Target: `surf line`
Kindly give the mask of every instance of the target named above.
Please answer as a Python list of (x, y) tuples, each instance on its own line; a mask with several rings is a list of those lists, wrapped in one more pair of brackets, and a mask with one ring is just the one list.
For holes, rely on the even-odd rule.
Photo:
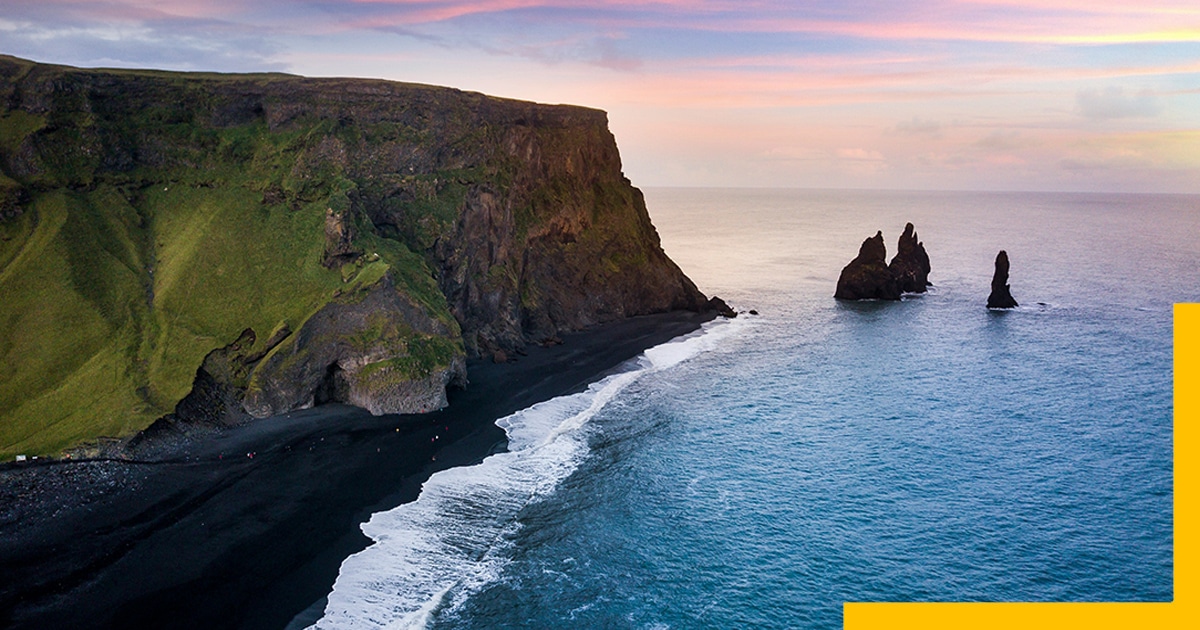
[(710, 321), (699, 330), (648, 349), (614, 373), (588, 386), (585, 391), (540, 402), (496, 421), (508, 437), (508, 451), (487, 456), (481, 463), (438, 471), (425, 482), (416, 500), (373, 515), (360, 528), (374, 543), (344, 560), (322, 616), (311, 628), (334, 630), (357, 628), (426, 628), (442, 609), (459, 607), (469, 596), (499, 578), (508, 561), (506, 553), (520, 527), (519, 516), (524, 508), (553, 492), (564, 479), (577, 469), (588, 453), (586, 423), (631, 384), (646, 374), (666, 370), (713, 348), (751, 323), (741, 319)]

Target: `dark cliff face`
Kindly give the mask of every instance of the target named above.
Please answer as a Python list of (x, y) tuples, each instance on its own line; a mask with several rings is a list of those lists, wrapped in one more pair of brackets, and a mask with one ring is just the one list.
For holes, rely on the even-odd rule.
[[(486, 354), (556, 337), (557, 333), (623, 317), (675, 309), (701, 309), (705, 298), (664, 254), (641, 195), (622, 174), (615, 143), (600, 113), (582, 110), (577, 119), (524, 117), (501, 133), (499, 158), (510, 180), (471, 182), (464, 194), (460, 212), (450, 229), (435, 239), (428, 251), (438, 272), (440, 286), (463, 330), (467, 350)], [(372, 217), (384, 225), (398, 222), (394, 214), (375, 212)]]
[[(631, 315), (704, 307), (705, 298), (663, 252), (639, 191), (625, 178), (604, 112), (580, 107), (539, 105), (437, 87), (368, 80), (74, 69), (0, 57), (0, 291), (18, 298), (0, 305), (0, 353), (18, 375), (0, 386), (0, 450), (57, 448), (97, 434), (127, 434), (172, 410), (200, 380), (222, 378), (200, 369), (212, 350), (236, 345), (241, 356), (255, 359), (223, 377), (241, 389), (214, 397), (258, 416), (331, 396), (370, 407), (374, 399), (400, 396), (413, 381), (427, 382), (413, 410), (438, 402), (428, 392), (461, 378), (462, 356), (515, 350), (585, 326)], [(383, 320), (359, 316), (355, 304), (382, 303)], [(354, 398), (369, 381), (390, 393)], [(290, 374), (305, 385), (302, 392), (280, 385)], [(323, 323), (329, 313), (342, 311), (347, 325)]]

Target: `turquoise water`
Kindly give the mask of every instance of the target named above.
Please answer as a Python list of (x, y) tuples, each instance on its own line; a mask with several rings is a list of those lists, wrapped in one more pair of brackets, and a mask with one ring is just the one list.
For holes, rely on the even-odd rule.
[[(758, 310), (657, 350), (586, 392), (533, 408), (501, 422), (511, 436), (510, 453), (434, 477), (418, 502), (374, 517), (363, 530), (379, 543), (345, 563), (320, 627), (559, 628), (840, 627), (842, 601), (1164, 601), (1172, 599), (1172, 303), (1200, 299), (1200, 198), (1163, 196), (650, 189), (646, 199), (667, 251), (707, 294), (719, 294), (740, 310)], [(866, 237), (881, 229), (892, 253), (904, 223), (912, 220), (932, 260), (932, 292), (897, 303), (840, 303), (831, 298), (838, 273)], [(1010, 253), (1012, 293), (1022, 306), (1009, 313), (984, 309), (996, 251)]]

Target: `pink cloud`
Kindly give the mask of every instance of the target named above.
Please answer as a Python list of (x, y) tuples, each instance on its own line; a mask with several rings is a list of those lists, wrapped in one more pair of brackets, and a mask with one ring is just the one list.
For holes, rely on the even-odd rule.
[(354, 21), (353, 25), (359, 27), (408, 26), (446, 21), (470, 15), (494, 13), (530, 8), (550, 6), (552, 4), (539, 0), (489, 0), (470, 2), (425, 2), (413, 0), (351, 0), (351, 4), (357, 4), (394, 7), (398, 10), (382, 15)]
[(82, 18), (132, 22), (168, 18), (223, 20), (246, 12), (247, 3), (236, 0), (214, 0), (203, 2), (188, 0), (117, 0), (106, 2), (81, 2), (77, 0), (6, 0), (5, 7), (19, 11), (57, 9), (66, 15)]
[(854, 12), (847, 7), (834, 17), (811, 18), (803, 8), (787, 2), (756, 2), (751, 4), (689, 0), (650, 2), (614, 1), (598, 6), (594, 3), (559, 0), (485, 0), (469, 1), (351, 0), (358, 4), (395, 9), (355, 23), (361, 27), (406, 26), (446, 21), (469, 15), (501, 13), (521, 9), (579, 9), (567, 19), (601, 26), (624, 28), (667, 28), (715, 31), (794, 33), (892, 40), (951, 40), (997, 42), (1069, 44), (1200, 41), (1200, 11), (1193, 2), (1165, 0), (1149, 3), (1093, 2), (1086, 0), (1061, 0), (1045, 2), (1030, 0), (947, 0), (922, 3), (918, 10), (902, 4), (891, 5), (885, 13)]
[(860, 59), (839, 63), (833, 58), (816, 59), (810, 64), (798, 57), (795, 63), (781, 64), (782, 68), (740, 67), (731, 60), (716, 60), (710, 66), (704, 60), (691, 69), (674, 64), (647, 67), (629, 76), (591, 78), (599, 102), (625, 102), (689, 108), (731, 107), (758, 108), (921, 101), (938, 102), (964, 98), (1025, 97), (1066, 94), (1064, 103), (1074, 100), (1074, 91), (1065, 92), (1062, 85), (1085, 80), (1195, 73), (1200, 72), (1200, 62), (1142, 67), (1103, 68), (1046, 68), (1012, 65), (955, 65), (948, 61), (938, 64), (895, 64), (894, 68)]
[[(385, 29), (444, 23), (463, 17), (523, 11), (529, 21), (566, 22), (598, 29), (660, 28), (691, 31), (787, 33), (883, 40), (925, 40), (1063, 44), (1084, 44), (1200, 41), (1200, 7), (1192, 0), (1156, 0), (1136, 3), (1081, 0), (929, 0), (920, 4), (892, 3), (869, 11), (846, 6), (822, 11), (780, 0), (747, 3), (697, 0), (661, 0), (657, 2), (618, 0), (600, 3), (565, 0), (330, 0), (304, 16), (283, 0), (261, 2), (165, 0), (116, 0), (94, 3), (71, 0), (7, 1), (6, 8), (23, 12), (50, 8), (82, 18), (132, 21), (171, 18), (229, 20), (255, 14), (254, 22), (265, 24), (267, 14), (299, 31), (323, 32), (359, 28)], [(536, 12), (540, 9), (555, 10), (552, 16)]]

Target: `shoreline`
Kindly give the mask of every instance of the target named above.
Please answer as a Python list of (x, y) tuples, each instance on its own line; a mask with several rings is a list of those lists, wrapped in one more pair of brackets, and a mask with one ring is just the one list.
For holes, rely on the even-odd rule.
[(538, 402), (577, 391), (648, 348), (697, 329), (713, 315), (678, 311), (617, 321), (563, 336), (564, 344), (548, 348), (532, 345), (517, 361), (503, 364), (475, 361), (470, 364), (468, 389), (450, 391), (450, 407), (430, 414), (374, 417), (362, 410), (341, 405), (327, 405), (243, 425), (192, 446), (179, 458), (161, 462), (78, 461), (8, 468), (0, 476), (0, 624), (9, 627), (213, 627), (282, 628), (329, 593), (343, 559), (371, 543), (358, 528), (372, 514), (416, 499), (423, 482), (436, 471), (475, 463), (504, 447), (505, 435), (494, 421)]

